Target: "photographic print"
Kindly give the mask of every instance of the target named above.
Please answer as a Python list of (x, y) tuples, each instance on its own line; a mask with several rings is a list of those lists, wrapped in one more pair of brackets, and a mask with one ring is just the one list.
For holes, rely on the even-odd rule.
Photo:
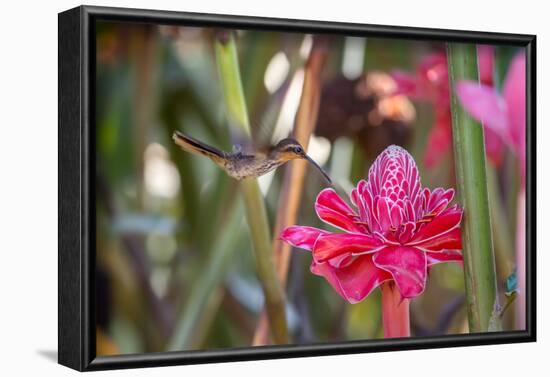
[(353, 345), (397, 344), (433, 339), (466, 344), (471, 337), (483, 343), (485, 334), (525, 334), (529, 327), (528, 270), (530, 263), (528, 215), (531, 182), (528, 113), (528, 49), (517, 43), (497, 43), (346, 33), (304, 31), (179, 22), (148, 21), (93, 18), (89, 36), (91, 98), (89, 133), (91, 140), (91, 251), (91, 354), (112, 361), (124, 356), (173, 353), (180, 355), (268, 352), (303, 350), (361, 351)]

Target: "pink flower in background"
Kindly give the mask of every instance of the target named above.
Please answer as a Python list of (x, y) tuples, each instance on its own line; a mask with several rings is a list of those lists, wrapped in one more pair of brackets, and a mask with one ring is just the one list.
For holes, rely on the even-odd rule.
[(427, 101), (431, 103), (434, 111), (434, 122), (428, 136), (428, 145), (424, 159), (424, 164), (428, 167), (433, 167), (450, 148), (452, 139), (451, 126), (451, 120), (449, 96), (447, 58), (444, 52), (437, 52), (426, 56), (422, 59), (416, 69), (416, 74), (411, 74), (400, 71), (396, 71), (392, 73), (392, 77), (396, 80), (398, 88), (396, 94), (403, 94), (420, 101)]
[(493, 46), (485, 45), (477, 45), (477, 53), (479, 73), (479, 81), (486, 85), (493, 85), (493, 74), (495, 63), (495, 55)]
[[(493, 80), (495, 65), (495, 51), (493, 46), (485, 45), (477, 45), (477, 52), (479, 75), (479, 82), (485, 85), (493, 85)], [(497, 167), (502, 163), (503, 153), (503, 144), (499, 136), (492, 130), (488, 128), (484, 128), (485, 134), (485, 142), (486, 152), (490, 162)]]
[[(444, 154), (450, 150), (452, 139), (452, 129), (450, 105), (449, 86), (447, 61), (445, 52), (436, 52), (423, 58), (417, 67), (415, 75), (399, 71), (392, 72), (392, 77), (396, 80), (398, 88), (396, 94), (403, 94), (417, 100), (430, 102), (434, 110), (434, 122), (428, 136), (426, 152), (424, 158), (424, 164), (429, 168), (434, 167)], [(477, 49), (478, 56), (480, 81), (490, 86), (493, 80), (494, 50), (492, 46), (479, 45)], [(486, 133), (486, 147), (488, 156), (495, 165), (499, 165), (502, 158), (502, 145), (498, 137), (490, 131)]]
[(352, 190), (351, 198), (354, 208), (349, 205), (331, 188), (323, 190), (316, 199), (315, 210), (321, 220), (344, 231), (335, 233), (307, 226), (290, 226), (281, 233), (281, 239), (296, 247), (312, 251), (313, 260), (311, 266), (312, 273), (324, 277), (343, 298), (352, 303), (360, 302), (384, 281), (394, 280), (403, 298), (413, 298), (424, 292), (427, 276), (427, 268), (437, 263), (462, 260), (460, 223), (463, 211), (456, 205), (448, 207), (454, 196), (454, 190), (422, 188), (416, 164), (411, 155), (401, 147), (391, 145), (380, 154), (369, 170), (368, 181), (363, 180)]
[(495, 88), (486, 84), (469, 81), (461, 81), (457, 83), (456, 90), (459, 99), (462, 105), (470, 115), (482, 123), (484, 127), (500, 137), (502, 141), (508, 145), (516, 155), (520, 163), (522, 182), (525, 176), (526, 120), (526, 102), (525, 81), (526, 77), (525, 64), (525, 55), (522, 51), (514, 57), (507, 72), (503, 87), (502, 94), (497, 92)]

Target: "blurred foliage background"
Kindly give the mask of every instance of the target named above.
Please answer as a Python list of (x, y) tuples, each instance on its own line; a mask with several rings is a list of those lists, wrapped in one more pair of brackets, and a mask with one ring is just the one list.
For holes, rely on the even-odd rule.
[[(226, 121), (213, 48), (215, 29), (122, 23), (98, 22), (96, 45), (96, 172), (97, 270), (96, 275), (97, 355), (250, 346), (263, 305), (263, 294), (255, 273), (254, 257), (236, 183), (209, 160), (182, 152), (170, 139), (175, 129), (222, 149), (231, 150), (235, 134)], [(366, 173), (375, 156), (391, 143), (405, 146), (417, 160), (424, 187), (455, 187), (451, 148), (430, 169), (423, 164), (428, 137), (435, 118), (433, 104), (390, 93), (395, 83), (390, 73), (396, 69), (413, 73), (425, 55), (444, 51), (444, 44), (386, 39), (372, 39), (324, 35), (327, 57), (322, 69), (321, 100), (316, 128), (307, 152), (348, 192)], [(263, 143), (285, 138), (292, 129), (304, 82), (304, 65), (318, 36), (287, 33), (238, 30), (236, 36), (244, 92), (256, 142)], [(325, 281), (309, 272), (310, 256), (305, 252), (293, 251), (287, 285), (287, 319), (294, 344), (381, 338), (380, 296), (378, 290), (362, 302), (351, 306), (338, 296)], [(467, 332), (462, 268), (450, 262), (431, 269), (426, 292), (411, 303), (412, 335), (427, 336)], [(501, 228), (513, 237), (515, 213), (514, 191), (518, 184), (513, 160), (506, 151), (503, 162), (494, 172), (494, 192), (499, 203)], [(314, 199), (325, 184), (317, 171), (308, 168), (297, 224), (324, 227), (313, 211)], [(285, 166), (259, 179), (272, 226), (275, 220)], [(505, 280), (513, 269), (513, 250), (497, 250), (499, 285), (503, 293)], [(497, 70), (508, 63), (514, 49), (497, 48)], [(505, 314), (505, 330), (513, 329), (513, 309)]]

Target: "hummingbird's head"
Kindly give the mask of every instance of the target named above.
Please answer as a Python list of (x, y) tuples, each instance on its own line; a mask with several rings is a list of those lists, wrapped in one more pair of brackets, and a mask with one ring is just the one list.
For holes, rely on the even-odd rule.
[(304, 159), (316, 167), (321, 173), (326, 180), (330, 183), (332, 183), (330, 178), (318, 164), (312, 159), (307, 155), (304, 149), (299, 142), (291, 138), (287, 138), (280, 141), (273, 149), (274, 157), (280, 160), (285, 162), (290, 160), (299, 159)]
[(291, 138), (287, 138), (282, 140), (273, 148), (273, 152), (275, 152), (277, 158), (284, 161), (287, 161), (295, 159), (303, 159), (307, 156), (304, 149), (299, 142)]

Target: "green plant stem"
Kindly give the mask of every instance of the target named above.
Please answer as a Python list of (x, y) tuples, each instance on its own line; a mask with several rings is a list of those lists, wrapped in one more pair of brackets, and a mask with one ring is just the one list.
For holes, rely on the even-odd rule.
[[(283, 290), (277, 275), (271, 252), (271, 239), (266, 208), (257, 180), (249, 178), (242, 181), (240, 186), (244, 202), (246, 216), (251, 235), (256, 262), (257, 273), (263, 289), (272, 335), (275, 342), (279, 344), (288, 343), (289, 339), (285, 311), (285, 299)], [(244, 97), (238, 62), (236, 46), (232, 33), (222, 30), (218, 34), (215, 44), (215, 50), (221, 82), (227, 117), (230, 125), (235, 125), (240, 127), (244, 134), (250, 137), (251, 133), (248, 114)]]
[(497, 281), (504, 282), (513, 271), (512, 266), (514, 255), (512, 233), (509, 227), (503, 201), (499, 192), (497, 172), (493, 166), (487, 166), (488, 189), (491, 212), (491, 220), (493, 229), (494, 245), (496, 263)]
[(452, 124), (457, 186), (460, 200), (465, 210), (462, 227), (462, 236), (465, 280), (469, 326), (470, 332), (484, 332), (489, 331), (489, 325), (492, 321), (491, 328), (495, 328), (493, 313), (497, 313), (499, 307), (498, 302), (494, 255), (493, 250), (489, 202), (488, 198), (485, 149), (483, 127), (466, 113), (459, 103), (455, 89), (456, 82), (460, 80), (471, 80), (478, 81), (476, 46), (472, 44), (464, 44), (454, 43), (448, 45), (448, 57), (451, 100)]
[(517, 301), (516, 318), (517, 330), (526, 330), (526, 245), (526, 192), (523, 186), (518, 193), (517, 201), (516, 248), (516, 258), (518, 281), (518, 286), (519, 296)]
[[(310, 138), (314, 130), (317, 121), (321, 92), (321, 76), (327, 56), (327, 47), (315, 37), (314, 44), (305, 66), (304, 81), (300, 103), (293, 131), (293, 137), (307, 150)], [(306, 171), (308, 164), (304, 161), (296, 161), (287, 165), (280, 194), (274, 234), (279, 235), (281, 231), (287, 227), (296, 223), (306, 175)], [(275, 237), (272, 244), (272, 248), (278, 275), (282, 285), (286, 285), (287, 278), (290, 261), (291, 246)], [(252, 345), (256, 346), (268, 344), (269, 336), (266, 314), (263, 310), (254, 335)]]
[(225, 272), (233, 257), (236, 250), (237, 242), (242, 231), (243, 222), (242, 217), (243, 213), (239, 206), (235, 208), (231, 208), (231, 213), (227, 220), (227, 226), (216, 240), (211, 250), (208, 264), (204, 271), (194, 283), (193, 288), (180, 317), (181, 319), (177, 324), (173, 335), (167, 347), (167, 351), (176, 351), (191, 348), (194, 333), (198, 322), (211, 297), (215, 293), (218, 288), (220, 281), (226, 276)]

